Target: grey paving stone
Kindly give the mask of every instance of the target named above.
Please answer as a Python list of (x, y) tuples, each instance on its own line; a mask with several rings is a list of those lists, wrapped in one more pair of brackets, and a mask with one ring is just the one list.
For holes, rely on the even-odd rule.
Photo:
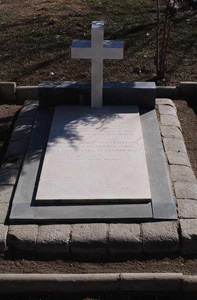
[(0, 203), (0, 224), (4, 224), (8, 213), (9, 203)]
[(25, 101), (24, 102), (24, 106), (30, 106), (35, 107), (39, 107), (39, 100), (27, 100)]
[(163, 138), (164, 147), (166, 152), (168, 153), (168, 151), (173, 152), (179, 152), (177, 153), (181, 152), (187, 154), (187, 152), (184, 141), (183, 141), (179, 139), (167, 138)]
[(179, 121), (177, 117), (170, 115), (161, 115), (160, 119), (161, 125), (168, 126), (178, 126), (176, 127), (181, 128), (180, 122)]
[(15, 127), (13, 132), (11, 136), (11, 141), (24, 139), (29, 138), (31, 133), (32, 127), (32, 125), (20, 125)]
[(90, 255), (95, 254), (97, 255), (102, 254), (106, 254), (107, 250), (108, 229), (108, 225), (106, 224), (102, 224), (98, 223), (100, 224), (77, 224), (73, 225), (71, 237), (71, 250), (73, 253), (80, 254)]
[(26, 151), (29, 140), (29, 138), (24, 138), (26, 139), (19, 140), (15, 140), (10, 142), (7, 149), (6, 156), (4, 157), (18, 156), (16, 155), (24, 154)]
[(163, 98), (157, 98), (156, 100), (156, 104), (159, 105), (169, 105), (173, 107), (175, 106), (175, 105), (171, 99)]
[(19, 118), (24, 117), (35, 117), (36, 113), (37, 113), (38, 107), (35, 105), (31, 105), (31, 103), (26, 103), (26, 105), (24, 105), (20, 112), (19, 117)]
[(175, 138), (183, 140), (183, 136), (180, 129), (178, 127), (174, 126), (161, 126), (160, 128), (162, 136), (165, 138)]
[(38, 99), (38, 86), (18, 86), (16, 90), (17, 97), (20, 101), (28, 99)]
[(162, 115), (171, 115), (177, 117), (176, 111), (174, 107), (173, 106), (165, 105), (158, 105), (159, 113)]
[(0, 225), (0, 253), (4, 252), (6, 249), (6, 239), (8, 230), (8, 226), (1, 224)]
[(190, 167), (186, 166), (175, 165), (171, 165), (170, 168), (172, 181), (176, 182), (180, 181), (178, 182), (196, 182), (196, 178), (193, 171)]
[(197, 219), (197, 201), (189, 199), (179, 199), (177, 200), (178, 208), (178, 212), (179, 218), (184, 219)]
[(167, 151), (167, 155), (169, 163), (169, 164), (174, 165), (183, 165), (191, 167), (191, 163), (190, 162), (187, 154), (180, 152)]
[(154, 292), (165, 292), (180, 291), (182, 286), (183, 278), (183, 274), (181, 273), (122, 273), (120, 274), (121, 278), (121, 291), (128, 292)]
[(194, 182), (175, 182), (175, 191), (176, 197), (177, 199), (181, 199), (185, 198), (188, 199), (192, 199), (197, 200), (197, 184)]
[(47, 225), (39, 226), (37, 240), (36, 247), (36, 251), (41, 253), (66, 254), (69, 252), (69, 247), (71, 230), (71, 226), (69, 225), (64, 225), (60, 224), (62, 225)]
[(16, 83), (14, 82), (0, 82), (0, 95), (1, 99), (10, 101), (14, 101), (18, 100), (16, 98)]
[(7, 168), (12, 169), (19, 169), (22, 165), (24, 157), (24, 155), (18, 155), (16, 156), (8, 157), (4, 159), (2, 165), (1, 164), (1, 169), (6, 169), (4, 168), (9, 169)]
[(38, 231), (38, 225), (10, 225), (9, 228), (7, 239), (7, 241), (8, 249), (15, 250), (31, 251), (32, 253), (35, 249), (36, 242)]
[(180, 220), (181, 238), (181, 249), (182, 253), (187, 254), (192, 254), (197, 253), (197, 219), (182, 219)]
[(197, 276), (195, 275), (184, 275), (183, 286), (183, 291), (184, 293), (188, 293), (197, 292)]
[(128, 253), (126, 254), (134, 253), (138, 253), (142, 252), (142, 249), (140, 237), (140, 224), (110, 224), (109, 233), (109, 250), (111, 254), (117, 254)]
[(177, 222), (169, 221), (171, 222), (158, 222), (146, 223), (142, 224), (142, 247), (144, 252), (147, 253), (158, 253), (167, 252), (165, 253), (177, 251), (179, 249), (179, 245), (178, 228)]
[(3, 168), (1, 169), (0, 170), (0, 186), (3, 185), (14, 185), (16, 181), (18, 174), (19, 170), (17, 169)]
[(8, 203), (10, 202), (13, 190), (13, 186), (7, 185), (3, 186), (0, 186), (0, 203)]
[(36, 117), (18, 117), (14, 125), (14, 129), (13, 129), (14, 131), (16, 127), (25, 126), (32, 126), (34, 122), (35, 118)]

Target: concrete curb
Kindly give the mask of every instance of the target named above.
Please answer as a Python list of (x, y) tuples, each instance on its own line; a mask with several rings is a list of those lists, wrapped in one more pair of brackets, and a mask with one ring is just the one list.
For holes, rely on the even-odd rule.
[[(4, 101), (19, 103), (21, 104), (22, 103), (26, 100), (38, 100), (39, 98), (39, 90), (38, 86), (19, 86), (14, 82), (0, 82), (0, 95)], [(186, 97), (192, 98), (196, 98), (197, 94), (197, 82), (179, 82), (181, 83), (177, 86), (157, 86), (156, 89), (156, 97), (159, 98), (163, 98), (180, 99), (181, 97), (185, 98)], [(68, 86), (73, 82), (66, 82)], [(80, 87), (80, 83), (79, 81), (79, 85)], [(61, 83), (64, 84), (64, 82)]]
[(93, 292), (168, 292), (183, 292), (188, 293), (193, 292), (197, 292), (197, 276), (186, 276), (181, 273), (106, 273), (108, 274), (101, 273), (99, 274), (0, 274), (0, 294), (11, 294), (26, 292), (30, 293), (35, 292), (42, 292), (47, 293), (51, 292), (62, 293), (77, 293), (84, 292), (88, 293)]

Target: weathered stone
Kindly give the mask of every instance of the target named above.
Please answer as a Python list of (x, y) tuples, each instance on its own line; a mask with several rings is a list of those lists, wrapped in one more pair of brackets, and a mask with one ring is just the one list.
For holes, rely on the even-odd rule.
[(7, 241), (8, 245), (8, 248), (12, 250), (14, 249), (18, 250), (29, 251), (33, 252), (35, 249), (36, 242), (38, 230), (38, 225), (10, 225), (9, 228)]
[(172, 181), (177, 182), (177, 181), (182, 182), (180, 181), (187, 182), (196, 182), (196, 179), (193, 170), (189, 167), (185, 166), (181, 166), (171, 165), (170, 168)]
[(172, 252), (176, 251), (179, 249), (179, 245), (178, 228), (177, 224), (178, 223), (170, 221), (172, 222), (162, 222), (146, 223), (142, 224), (142, 238), (143, 242), (142, 243), (143, 251), (146, 253), (153, 253)]
[[(140, 202), (143, 200), (147, 201), (151, 200), (150, 186), (147, 166), (144, 145), (141, 123), (138, 108), (134, 106), (116, 106), (104, 107), (100, 110), (86, 107), (78, 107), (57, 106), (54, 113), (46, 152), (40, 177), (36, 198), (36, 202), (42, 203), (52, 201), (53, 203), (59, 201), (66, 203), (94, 203), (113, 202), (122, 203), (124, 198), (130, 201)], [(136, 130), (132, 130), (131, 125)], [(80, 185), (75, 183), (80, 181)], [(58, 142), (54, 142), (58, 138)]]
[(62, 225), (47, 225), (39, 226), (36, 246), (36, 250), (37, 252), (46, 253), (51, 253), (55, 254), (56, 253), (61, 254), (65, 254), (69, 252), (69, 244), (70, 240), (71, 226), (69, 225), (64, 225), (60, 224)]
[(16, 101), (16, 83), (14, 82), (0, 82), (0, 97), (2, 100), (9, 101)]
[(20, 112), (19, 117), (19, 118), (24, 117), (33, 117), (31, 118), (35, 117), (36, 114), (38, 109), (37, 106), (29, 104), (30, 105), (25, 104), (27, 105), (24, 105)]
[(29, 138), (24, 138), (26, 139), (19, 140), (15, 140), (10, 142), (6, 153), (6, 157), (16, 156), (22, 154), (23, 154), (27, 151), (26, 150), (29, 140)]
[(29, 137), (31, 133), (32, 127), (32, 125), (22, 125), (20, 126), (16, 126), (11, 136), (11, 141), (22, 139), (30, 138)]
[(182, 253), (187, 254), (192, 254), (197, 253), (197, 219), (182, 219), (180, 220), (181, 238), (181, 249)]
[[(88, 293), (93, 293), (108, 292), (108, 294), (114, 292), (120, 292), (120, 273), (114, 273), (110, 274), (108, 273), (96, 274), (92, 273), (86, 274), (59, 274), (55, 273), (51, 274), (14, 274), (11, 273), (7, 274), (0, 274), (0, 288), (1, 294), (8, 294), (17, 295), (12, 297), (8, 295), (8, 298), (2, 297), (5, 299), (17, 299), (18, 295), (31, 295), (31, 294), (36, 295), (43, 293), (48, 295), (52, 294), (52, 297), (46, 297), (51, 298), (63, 299), (62, 297), (54, 297), (54, 295), (65, 294), (64, 299), (81, 299), (83, 297), (77, 295), (80, 293), (84, 293), (85, 296)], [(68, 293), (75, 293), (77, 296), (73, 298), (68, 296), (67, 297)], [(44, 297), (38, 297), (41, 299)], [(29, 299), (33, 298), (30, 296)]]
[(181, 97), (187, 98), (191, 98), (195, 99), (196, 95), (197, 86), (197, 82), (180, 82), (180, 91)]
[(5, 186), (0, 186), (0, 203), (8, 203), (10, 202), (13, 190), (13, 187), (9, 185), (3, 185)]
[(180, 129), (178, 127), (174, 126), (161, 126), (160, 129), (161, 129), (161, 133), (164, 138), (175, 138), (183, 140), (183, 136)]
[(158, 105), (159, 113), (162, 115), (171, 115), (177, 117), (176, 110), (175, 111), (174, 107), (167, 105)]
[(178, 126), (176, 127), (181, 128), (180, 121), (179, 123), (178, 117), (177, 117), (170, 115), (161, 115), (160, 120), (162, 125), (167, 126)]
[(182, 286), (183, 277), (182, 273), (143, 273), (121, 273), (121, 291), (124, 292), (157, 292), (165, 292), (180, 291)]
[(1, 166), (1, 169), (19, 169), (22, 165), (24, 157), (24, 155), (16, 155), (18, 156), (7, 157), (7, 158), (3, 160), (3, 162)]
[(183, 286), (183, 292), (188, 293), (197, 292), (197, 276), (193, 275), (184, 275)]
[(157, 98), (156, 100), (156, 104), (159, 105), (168, 105), (174, 107), (175, 105), (171, 99), (163, 98)]
[(17, 98), (20, 100), (18, 101), (23, 101), (27, 99), (31, 100), (31, 98), (34, 102), (35, 99), (38, 99), (38, 86), (18, 86), (16, 90)]
[(14, 185), (16, 181), (18, 174), (19, 170), (14, 168), (15, 169), (6, 168), (2, 168), (0, 171), (0, 186), (3, 185)]
[(194, 182), (175, 182), (175, 190), (176, 198), (179, 199), (187, 198), (189, 199), (193, 199), (197, 200), (197, 184)]
[(0, 203), (0, 224), (4, 224), (7, 216), (9, 205), (9, 203)]
[[(38, 109), (39, 105), (39, 101), (37, 100), (27, 100), (25, 101), (24, 102), (24, 106), (26, 106), (37, 107)], [(38, 86), (34, 86), (35, 89), (38, 89)]]
[(197, 219), (197, 201), (188, 199), (179, 199), (177, 200), (178, 208), (178, 212), (179, 218), (184, 219)]
[(4, 252), (6, 249), (6, 240), (8, 228), (9, 227), (2, 224), (0, 224), (0, 253)]
[[(179, 97), (179, 85), (178, 87), (174, 86), (157, 86), (156, 89), (156, 97), (159, 98), (155, 100), (160, 100), (161, 97), (161, 100), (178, 99), (179, 99), (180, 95)], [(165, 98), (166, 96), (167, 98), (167, 99)]]
[(18, 117), (14, 125), (14, 131), (15, 129), (16, 128), (22, 126), (32, 126), (34, 122), (35, 118), (36, 117)]
[(108, 225), (106, 224), (77, 224), (73, 226), (71, 240), (71, 250), (73, 253), (80, 254), (87, 254), (85, 255), (94, 254), (98, 255), (101, 254), (106, 254), (107, 248), (107, 239)]
[(191, 163), (190, 162), (187, 154), (180, 152), (167, 151), (167, 155), (169, 163), (169, 164), (174, 165), (183, 165), (191, 167)]
[(140, 239), (140, 224), (110, 224), (109, 235), (109, 250), (112, 254), (133, 253), (138, 253), (142, 252), (141, 240)]
[(164, 146), (166, 152), (170, 151), (170, 152), (174, 151), (172, 152), (179, 152), (177, 153), (181, 152), (187, 154), (187, 152), (184, 141), (183, 141), (179, 139), (168, 138), (164, 138), (163, 140)]

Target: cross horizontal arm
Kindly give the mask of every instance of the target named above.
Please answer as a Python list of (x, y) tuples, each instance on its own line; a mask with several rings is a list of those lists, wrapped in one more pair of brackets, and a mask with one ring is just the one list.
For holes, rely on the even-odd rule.
[(91, 40), (75, 40), (72, 42), (71, 53), (71, 58), (75, 58), (88, 59), (92, 58), (92, 57)]
[(103, 47), (101, 50), (95, 51), (91, 48), (91, 41), (89, 40), (74, 40), (72, 44), (71, 53), (71, 57), (73, 58), (90, 59), (94, 58), (111, 59), (123, 59), (123, 42), (121, 41), (113, 41), (105, 40), (103, 43)]

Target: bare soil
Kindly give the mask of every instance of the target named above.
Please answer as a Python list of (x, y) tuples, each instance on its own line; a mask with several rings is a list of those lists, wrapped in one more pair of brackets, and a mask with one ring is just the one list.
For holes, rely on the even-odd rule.
[[(70, 49), (73, 39), (91, 39), (91, 20), (105, 20), (105, 39), (124, 40), (124, 60), (104, 60), (104, 80), (109, 81), (154, 81), (156, 71), (155, 62), (157, 14), (156, 7), (156, 1), (150, 0), (102, 0), (98, 1), (90, 0), (2, 0), (0, 4), (0, 13), (1, 17), (0, 28), (0, 60), (1, 66), (0, 81), (16, 81), (18, 85), (35, 85), (43, 81), (53, 80), (58, 81), (85, 81), (90, 80), (90, 61), (71, 59)], [(195, 81), (197, 77), (196, 65), (197, 47), (197, 6), (190, 0), (180, 0), (178, 13), (172, 25), (168, 57), (166, 80), (163, 84), (171, 85), (176, 84), (180, 81)], [(164, 7), (165, 0), (160, 0), (161, 12), (164, 12)]]
[(197, 115), (196, 117), (197, 111), (197, 99), (188, 99), (188, 101), (180, 100), (178, 100), (174, 101), (174, 102), (176, 106), (179, 119), (182, 127), (182, 131), (186, 145), (186, 146), (191, 164), (194, 172), (197, 178)]
[(110, 257), (103, 259), (99, 257), (85, 258), (87, 257), (68, 259), (64, 257), (52, 257), (37, 256), (33, 257), (27, 256), (20, 257), (19, 253), (15, 253), (15, 256), (7, 254), (0, 257), (0, 273), (39, 273), (43, 274), (58, 273), (63, 273), (67, 274), (72, 273), (74, 274), (78, 273), (82, 274), (87, 273), (107, 273), (128, 272), (135, 273), (158, 272), (167, 272), (182, 273), (185, 275), (197, 275), (197, 257), (193, 256), (178, 256), (174, 255), (170, 257), (150, 255), (124, 256)]

